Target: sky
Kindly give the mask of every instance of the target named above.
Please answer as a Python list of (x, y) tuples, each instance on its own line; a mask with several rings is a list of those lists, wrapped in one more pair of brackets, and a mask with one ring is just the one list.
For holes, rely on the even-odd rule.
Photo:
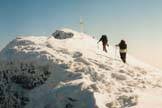
[(70, 28), (79, 31), (79, 21), (81, 16), (84, 22), (84, 29), (85, 33), (89, 34), (98, 38), (103, 34), (106, 34), (108, 37), (110, 45), (114, 45), (122, 39), (126, 40), (128, 44), (128, 52), (132, 55), (150, 64), (162, 69), (162, 33), (162, 0), (0, 0), (0, 49), (2, 49), (6, 44), (17, 36), (22, 36), (33, 35), (40, 36), (45, 35), (50, 36), (56, 29), (63, 28)]

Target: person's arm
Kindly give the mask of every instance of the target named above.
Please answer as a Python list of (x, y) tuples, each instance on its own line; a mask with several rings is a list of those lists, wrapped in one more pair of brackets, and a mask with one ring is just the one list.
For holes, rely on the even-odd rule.
[(121, 43), (119, 43), (114, 46), (119, 47)]
[(117, 47), (119, 47), (119, 44), (114, 45)]
[(102, 36), (99, 41), (96, 43), (100, 43), (98, 42), (102, 41)]

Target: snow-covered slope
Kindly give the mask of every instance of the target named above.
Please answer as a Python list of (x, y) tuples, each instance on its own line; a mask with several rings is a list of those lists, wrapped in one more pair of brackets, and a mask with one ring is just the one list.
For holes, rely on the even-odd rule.
[[(1, 82), (2, 87), (7, 85), (11, 89), (8, 89), (15, 92), (12, 95), (12, 99), (5, 104), (5, 98), (0, 106), (3, 108), (7, 104), (11, 104), (10, 108), (20, 108), (11, 106), (17, 104), (18, 106), (26, 108), (123, 108), (136, 105), (138, 101), (138, 93), (134, 91), (140, 90), (147, 89), (154, 87), (162, 87), (161, 79), (162, 75), (159, 70), (141, 62), (130, 56), (127, 57), (128, 64), (123, 64), (120, 59), (118, 53), (116, 56), (115, 49), (112, 45), (108, 49), (108, 53), (102, 52), (102, 46), (97, 44), (97, 40), (86, 34), (77, 32), (69, 29), (63, 29), (59, 30), (75, 35), (71, 38), (63, 39), (56, 39), (52, 36), (46, 37), (45, 36), (39, 37), (30, 36), (22, 37), (18, 37), (14, 40), (9, 43), (0, 53), (1, 66), (0, 64), (1, 79), (5, 79)], [(2, 89), (4, 97), (8, 97), (7, 92), (3, 92), (8, 88)], [(19, 94), (20, 95), (15, 95), (15, 93)], [(20, 91), (23, 95), (21, 96)]]

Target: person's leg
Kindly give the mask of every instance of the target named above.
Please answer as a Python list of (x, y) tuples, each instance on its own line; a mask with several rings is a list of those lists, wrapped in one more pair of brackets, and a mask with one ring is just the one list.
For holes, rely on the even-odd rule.
[(122, 56), (122, 53), (120, 53), (120, 57), (123, 62)]
[(104, 51), (107, 52), (106, 45), (104, 47)]
[(107, 52), (106, 45), (107, 44), (103, 43), (103, 51)]
[(125, 64), (126, 62), (126, 53), (123, 53), (123, 58)]
[(126, 63), (126, 53), (120, 53), (121, 60), (125, 63)]

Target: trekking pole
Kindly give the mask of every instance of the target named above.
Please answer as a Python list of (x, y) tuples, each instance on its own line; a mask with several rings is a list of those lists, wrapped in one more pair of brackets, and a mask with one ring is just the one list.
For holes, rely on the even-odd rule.
[(97, 42), (97, 48), (99, 51), (99, 44)]
[(117, 56), (117, 46), (115, 46), (115, 55), (114, 59), (118, 59), (116, 58)]

